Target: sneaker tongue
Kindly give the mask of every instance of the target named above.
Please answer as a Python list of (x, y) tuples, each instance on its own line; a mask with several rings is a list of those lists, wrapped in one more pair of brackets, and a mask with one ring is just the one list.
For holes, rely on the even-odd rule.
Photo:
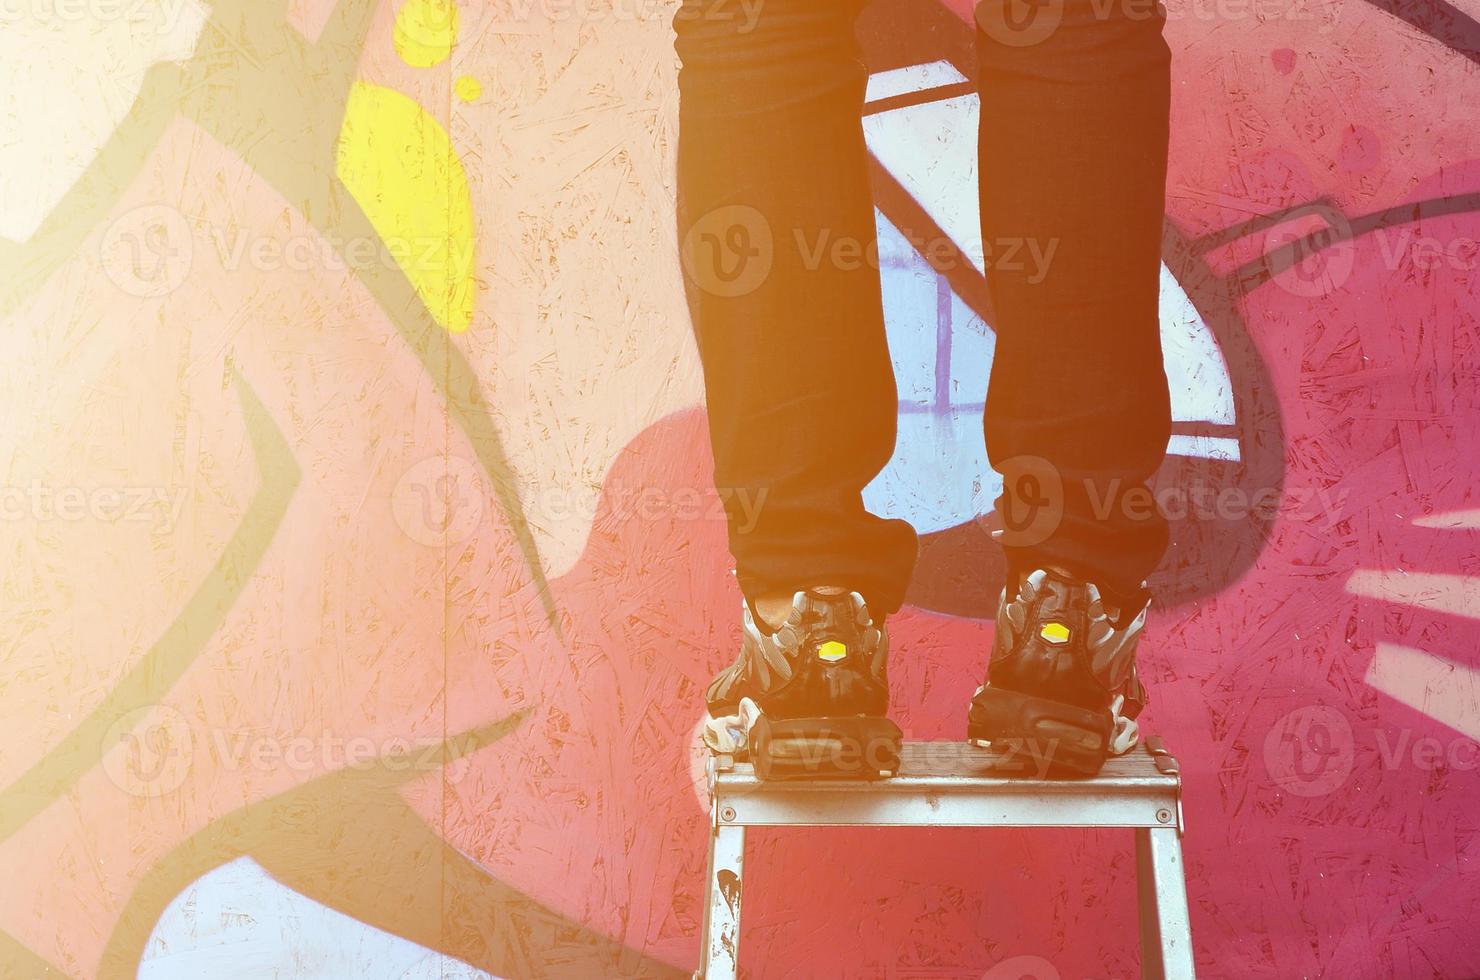
[(848, 632), (852, 619), (852, 604), (846, 599), (850, 594), (846, 589), (825, 587), (809, 589), (802, 602), (794, 608), (791, 619), (801, 628), (810, 634), (826, 633), (830, 637)]
[(1018, 594), (1029, 577), (1041, 570), (1045, 577), (1073, 588), (1093, 587), (1091, 597), (1098, 595), (1100, 603), (1108, 619), (1118, 628), (1122, 628), (1149, 599), (1144, 589), (1133, 595), (1124, 595), (1120, 593), (1109, 593), (1099, 584), (1074, 575), (1062, 567), (1048, 566), (1026, 572), (1016, 571), (1009, 577), (1009, 582), (1013, 585), (1014, 595)]

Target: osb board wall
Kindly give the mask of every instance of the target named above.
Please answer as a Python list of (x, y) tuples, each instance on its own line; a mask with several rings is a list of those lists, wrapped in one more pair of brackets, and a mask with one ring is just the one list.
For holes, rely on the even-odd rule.
[[(697, 371), (673, 242), (675, 69), (665, 8), (460, 3), (455, 34), (435, 4), (157, 3), (110, 13), (32, 14), (0, 30), (4, 122), (27, 139), (4, 140), (2, 501), (5, 749), (0, 754), (0, 960), (9, 976), (682, 976), (696, 961), (705, 829), (692, 746), (703, 683), (732, 653), (736, 599), (711, 495)], [(1347, 0), (1266, 8), (1174, 4), (1169, 34), (1177, 60), (1168, 265), (1207, 321), (1238, 397), (1236, 486), (1269, 484), (1282, 503), (1255, 543), (1155, 612), (1144, 662), (1155, 691), (1152, 726), (1170, 737), (1187, 771), (1188, 869), (1199, 965), (1205, 976), (1468, 976), (1480, 971), (1469, 921), (1477, 719), (1475, 544), (1477, 91), (1474, 11), (1436, 3), (1399, 12)], [(818, 832), (756, 835), (743, 956), (753, 976), (1130, 976), (1137, 972), (1129, 842), (1111, 833)], [(957, 738), (991, 628), (949, 585), (971, 576), (950, 547), (931, 552), (928, 583), (895, 623), (897, 715), (915, 738)], [(948, 38), (922, 34), (918, 62), (948, 57), (967, 22), (948, 10)], [(1281, 265), (1292, 241), (1325, 255), (1314, 276)], [(1224, 553), (1193, 534), (1188, 566), (1215, 567)]]

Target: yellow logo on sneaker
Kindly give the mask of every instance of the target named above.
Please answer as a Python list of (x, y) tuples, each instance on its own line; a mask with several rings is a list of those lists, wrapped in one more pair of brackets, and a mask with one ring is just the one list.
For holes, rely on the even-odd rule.
[(1071, 634), (1069, 628), (1064, 624), (1056, 622), (1049, 622), (1040, 629), (1040, 637), (1049, 643), (1055, 645), (1061, 645), (1068, 642)]
[(837, 641), (827, 641), (819, 646), (817, 653), (819, 659), (829, 662), (841, 661), (847, 657), (848, 651), (844, 643)]

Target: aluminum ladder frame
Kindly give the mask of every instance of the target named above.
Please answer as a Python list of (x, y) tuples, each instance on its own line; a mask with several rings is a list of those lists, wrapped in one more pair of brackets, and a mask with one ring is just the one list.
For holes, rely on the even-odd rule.
[(1003, 771), (1007, 755), (960, 742), (908, 742), (903, 745), (899, 774), (887, 780), (808, 780), (765, 782), (756, 778), (750, 765), (717, 755), (708, 760), (711, 820), (708, 891), (697, 980), (737, 980), (746, 827), (791, 826), (964, 827), (1095, 827), (1135, 829), (1142, 976), (1148, 980), (1195, 980), (1181, 841), (1183, 826), (1179, 767), (1159, 738), (1151, 737), (1126, 756), (1109, 760), (1098, 777), (1080, 780), (1043, 780)]

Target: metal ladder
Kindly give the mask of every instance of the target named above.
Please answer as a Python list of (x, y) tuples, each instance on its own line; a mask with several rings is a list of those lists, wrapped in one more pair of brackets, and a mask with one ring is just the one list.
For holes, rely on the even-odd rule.
[(735, 980), (738, 972), (745, 835), (747, 827), (806, 826), (956, 827), (1098, 827), (1135, 829), (1142, 977), (1194, 980), (1194, 967), (1181, 847), (1182, 819), (1179, 766), (1158, 738), (1152, 737), (1126, 756), (1109, 760), (1100, 775), (1086, 780), (1042, 780), (1004, 772), (1006, 755), (964, 743), (908, 742), (903, 745), (899, 774), (883, 781), (760, 781), (749, 766), (724, 756), (711, 757), (708, 766), (712, 821), (708, 891), (697, 980)]

